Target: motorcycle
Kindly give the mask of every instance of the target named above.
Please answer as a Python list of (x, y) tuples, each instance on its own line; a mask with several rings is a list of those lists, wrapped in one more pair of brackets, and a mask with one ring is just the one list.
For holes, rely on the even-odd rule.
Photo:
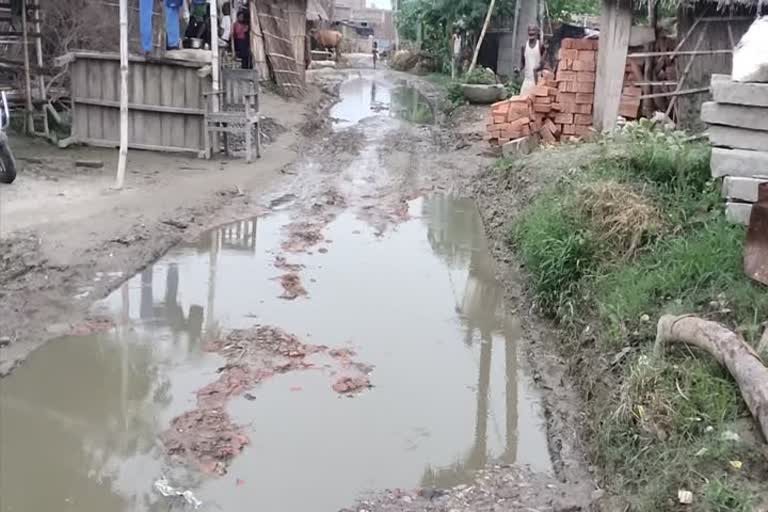
[(9, 142), (6, 133), (6, 129), (10, 120), (9, 110), (5, 92), (0, 92), (0, 183), (10, 184), (16, 179), (16, 163), (10, 148)]

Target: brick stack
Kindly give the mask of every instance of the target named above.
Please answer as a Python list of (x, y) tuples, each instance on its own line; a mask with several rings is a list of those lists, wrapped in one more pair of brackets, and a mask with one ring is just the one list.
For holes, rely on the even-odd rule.
[(562, 135), (582, 138), (588, 136), (591, 130), (592, 120), (592, 109), (594, 101), (598, 41), (594, 39), (562, 39), (558, 63), (556, 79), (558, 86), (557, 102), (553, 106), (553, 110), (558, 112), (554, 117), (554, 123), (559, 126)]
[(524, 96), (518, 96), (493, 104), (488, 120), (487, 128), (489, 141), (500, 145), (534, 133), (545, 143), (555, 143), (563, 137), (585, 138), (591, 131), (596, 74), (597, 40), (563, 39), (556, 74), (544, 70), (537, 86)]
[(631, 60), (627, 59), (625, 70), (623, 92), (619, 108), (619, 115), (627, 119), (632, 120), (639, 118), (640, 105), (641, 101), (639, 97), (642, 95), (642, 89), (632, 85), (635, 81), (638, 71), (632, 67)]

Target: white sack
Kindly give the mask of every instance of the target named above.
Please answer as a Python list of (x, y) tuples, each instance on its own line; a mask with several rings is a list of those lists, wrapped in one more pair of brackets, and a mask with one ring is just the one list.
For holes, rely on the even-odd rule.
[(762, 16), (755, 20), (736, 46), (733, 55), (732, 80), (742, 82), (768, 82), (768, 16)]

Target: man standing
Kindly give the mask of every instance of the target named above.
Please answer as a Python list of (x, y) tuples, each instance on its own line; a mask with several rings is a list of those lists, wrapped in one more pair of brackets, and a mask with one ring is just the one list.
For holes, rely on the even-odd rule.
[(538, 26), (534, 25), (528, 25), (528, 40), (521, 50), (521, 61), (524, 79), (521, 88), (520, 94), (523, 95), (529, 92), (536, 84), (537, 74), (544, 67), (543, 51), (543, 47), (540, 40), (540, 32)]

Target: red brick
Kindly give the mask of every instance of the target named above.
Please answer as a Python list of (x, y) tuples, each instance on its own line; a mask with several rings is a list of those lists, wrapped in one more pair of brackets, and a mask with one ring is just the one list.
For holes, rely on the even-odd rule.
[(577, 82), (581, 82), (594, 83), (596, 80), (596, 75), (594, 72), (582, 71), (577, 73)]
[(551, 104), (551, 111), (558, 112), (562, 110), (562, 106), (560, 103), (556, 102), (555, 102)]
[(554, 116), (554, 123), (569, 125), (567, 124), (573, 124), (574, 119), (574, 115), (571, 113), (560, 113)]
[(558, 71), (557, 75), (557, 79), (559, 82), (566, 81), (576, 81), (577, 75), (577, 73), (572, 71)]
[(579, 50), (577, 60), (585, 62), (596, 62), (596, 55), (597, 55), (595, 51), (587, 50)]
[(576, 91), (573, 92), (584, 93), (593, 93), (595, 88), (595, 83), (593, 82), (578, 82), (577, 84)]
[(574, 99), (575, 103), (580, 104), (593, 104), (594, 100), (594, 95), (590, 93), (576, 93)]
[(547, 104), (534, 104), (534, 112), (541, 113), (547, 113), (551, 112), (552, 108), (551, 105)]
[(574, 49), (576, 40), (572, 38), (564, 38), (561, 42), (561, 48), (568, 49)]
[(549, 144), (554, 144), (557, 140), (554, 133), (547, 127), (545, 125), (539, 132), (544, 143)]
[(578, 125), (589, 126), (592, 124), (592, 116), (588, 114), (582, 114), (576, 113), (578, 114), (574, 114), (574, 124)]
[(561, 48), (559, 51), (558, 60), (562, 61), (564, 60), (568, 60), (572, 61), (578, 59), (578, 50), (574, 49)]
[(545, 81), (554, 81), (555, 77), (555, 73), (550, 70), (546, 69), (542, 71), (542, 79)]
[(588, 140), (593, 138), (594, 132), (591, 126), (578, 126), (578, 124), (575, 128), (575, 135), (579, 137), (583, 140)]
[(553, 120), (548, 118), (544, 122), (544, 126), (548, 128), (553, 134), (555, 134), (559, 133), (559, 131)]
[(591, 104), (577, 104), (576, 107), (575, 113), (584, 114), (591, 114), (592, 112), (593, 105)]
[(576, 132), (576, 126), (572, 124), (563, 124), (562, 131), (563, 135), (574, 135)]
[(492, 116), (494, 124), (495, 123), (502, 123), (507, 121), (507, 115), (495, 115), (495, 114)]
[(594, 72), (596, 69), (596, 65), (594, 61), (587, 61), (577, 60), (573, 62), (572, 69), (575, 71), (587, 71)]
[(619, 109), (619, 115), (628, 119), (634, 119), (638, 117), (639, 106), (629, 104), (625, 104), (621, 103)]
[(642, 89), (638, 87), (628, 86), (623, 88), (623, 95), (626, 96), (637, 97), (642, 95)]
[(511, 122), (510, 123), (509, 129), (513, 130), (517, 130), (521, 128), (522, 126), (526, 126), (530, 121), (530, 120), (527, 116)]

